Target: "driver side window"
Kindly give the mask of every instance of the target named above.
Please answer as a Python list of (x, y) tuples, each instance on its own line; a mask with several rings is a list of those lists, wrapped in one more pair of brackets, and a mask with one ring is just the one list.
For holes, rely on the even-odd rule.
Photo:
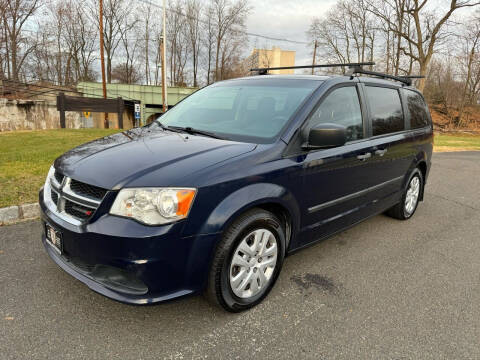
[(357, 91), (355, 86), (348, 86), (335, 89), (327, 96), (310, 118), (308, 128), (309, 129), (319, 124), (326, 123), (331, 123), (345, 126), (347, 130), (347, 141), (357, 140), (363, 138), (363, 126), (361, 109), (358, 96)]

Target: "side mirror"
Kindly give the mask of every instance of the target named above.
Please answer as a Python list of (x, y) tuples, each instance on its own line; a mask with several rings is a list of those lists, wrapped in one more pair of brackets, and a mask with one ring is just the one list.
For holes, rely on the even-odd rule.
[(347, 131), (346, 127), (341, 125), (329, 123), (324, 123), (316, 126), (310, 129), (308, 136), (308, 142), (302, 146), (305, 149), (313, 149), (330, 148), (335, 147), (342, 146), (346, 143), (347, 139)]

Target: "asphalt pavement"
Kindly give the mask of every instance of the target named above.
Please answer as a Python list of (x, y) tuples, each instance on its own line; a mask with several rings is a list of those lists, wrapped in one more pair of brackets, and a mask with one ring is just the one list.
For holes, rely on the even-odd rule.
[(434, 153), (432, 169), (424, 200), (411, 220), (403, 222), (380, 215), (364, 222), (351, 229), (288, 257), (276, 286), (264, 302), (252, 310), (239, 314), (231, 314), (211, 305), (200, 296), (148, 307), (130, 306), (115, 302), (95, 293), (60, 269), (47, 255), (40, 241), (41, 227), (38, 220), (0, 228), (0, 359), (189, 359), (193, 358), (236, 359), (480, 359), (480, 152)]

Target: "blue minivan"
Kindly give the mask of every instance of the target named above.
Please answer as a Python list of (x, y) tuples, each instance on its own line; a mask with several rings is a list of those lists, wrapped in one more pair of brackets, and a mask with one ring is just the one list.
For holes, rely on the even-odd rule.
[(113, 299), (130, 304), (151, 304), (195, 293), (205, 293), (210, 300), (233, 312), (245, 310), (261, 302), (273, 287), (282, 267), (285, 256), (382, 212), (401, 220), (410, 219), (423, 195), (431, 163), (433, 135), (431, 118), (422, 94), (404, 82), (364, 76), (267, 75), (223, 81), (206, 87), (189, 96), (149, 125), (125, 131), (90, 142), (69, 151), (54, 161), (39, 195), (44, 225), (43, 243), (49, 255), (60, 267), (95, 291)]

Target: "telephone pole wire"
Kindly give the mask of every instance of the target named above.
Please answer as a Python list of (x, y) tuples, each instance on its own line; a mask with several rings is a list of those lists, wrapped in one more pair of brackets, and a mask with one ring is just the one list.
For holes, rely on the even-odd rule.
[[(103, 17), (103, 0), (99, 0), (99, 17), (100, 39), (100, 48), (101, 68), (102, 76), (103, 96), (105, 100), (107, 98), (106, 83), (105, 75), (104, 56), (104, 50)], [(104, 126), (107, 130), (109, 127), (108, 113), (106, 112), (105, 111), (104, 118)]]

